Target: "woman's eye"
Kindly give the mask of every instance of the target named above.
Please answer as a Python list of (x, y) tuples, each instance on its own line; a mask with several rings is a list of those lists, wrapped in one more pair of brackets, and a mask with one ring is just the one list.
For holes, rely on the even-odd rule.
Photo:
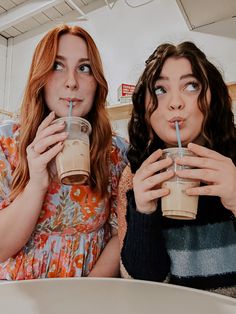
[(155, 94), (158, 96), (163, 94), (167, 92), (166, 91), (162, 86), (157, 86), (155, 89)]
[(59, 71), (63, 69), (63, 65), (62, 64), (58, 62), (54, 62), (53, 69), (54, 70)]
[(91, 66), (88, 64), (82, 64), (84, 65), (80, 65), (79, 69), (81, 69), (79, 70), (85, 73), (91, 73)]
[(186, 84), (186, 88), (184, 88), (188, 91), (195, 91), (199, 90), (200, 86), (200, 84), (196, 82), (190, 82)]

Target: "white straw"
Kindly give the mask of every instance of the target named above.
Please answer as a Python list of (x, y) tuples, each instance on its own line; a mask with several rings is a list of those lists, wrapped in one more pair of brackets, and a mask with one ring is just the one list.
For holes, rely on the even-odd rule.
[(69, 120), (68, 118), (67, 132), (71, 131), (70, 130), (70, 118), (72, 114), (73, 102), (71, 99), (69, 102), (69, 111), (68, 116)]
[(71, 117), (73, 105), (73, 101), (71, 99), (69, 102), (69, 112), (68, 116)]
[(176, 135), (177, 135), (178, 147), (181, 148), (182, 148), (182, 146), (181, 141), (179, 128), (178, 121), (175, 121)]

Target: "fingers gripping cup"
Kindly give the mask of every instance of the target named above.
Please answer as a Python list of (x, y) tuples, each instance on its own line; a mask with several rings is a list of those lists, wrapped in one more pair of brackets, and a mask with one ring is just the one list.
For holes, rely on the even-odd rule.
[[(195, 180), (177, 177), (176, 175), (170, 179), (162, 183), (162, 188), (168, 188), (171, 192), (167, 195), (161, 198), (161, 203), (163, 216), (170, 218), (188, 220), (197, 218), (196, 217), (198, 205), (198, 196), (191, 196), (186, 194), (186, 189), (199, 186), (200, 182)], [(174, 162), (176, 157), (187, 156), (194, 156), (194, 154), (186, 148), (169, 148), (163, 150), (163, 158), (169, 157), (173, 159), (173, 164), (166, 170), (173, 170), (174, 172), (177, 170), (188, 169), (191, 167), (178, 165)]]
[(89, 122), (82, 118), (69, 116), (71, 117), (63, 117), (55, 120), (54, 123), (59, 123), (64, 121), (66, 125), (65, 130), (70, 133), (67, 138), (64, 142), (64, 146), (62, 151), (56, 156), (56, 164), (58, 176), (61, 183), (67, 185), (79, 184), (83, 184), (87, 182), (89, 177), (90, 171), (90, 150), (89, 135), (91, 132), (91, 126)]

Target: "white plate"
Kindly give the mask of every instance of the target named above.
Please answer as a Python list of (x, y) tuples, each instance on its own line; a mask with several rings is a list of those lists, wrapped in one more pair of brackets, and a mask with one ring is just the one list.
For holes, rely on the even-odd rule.
[(223, 296), (198, 290), (167, 284), (135, 280), (101, 278), (70, 278), (68, 279), (53, 279), (31, 280), (12, 282), (1, 282), (0, 287), (0, 313), (5, 314), (14, 314), (18, 313), (27, 314), (78, 314), (85, 314), (89, 313), (100, 314), (143, 314), (147, 313), (168, 314), (236, 314), (236, 299)]

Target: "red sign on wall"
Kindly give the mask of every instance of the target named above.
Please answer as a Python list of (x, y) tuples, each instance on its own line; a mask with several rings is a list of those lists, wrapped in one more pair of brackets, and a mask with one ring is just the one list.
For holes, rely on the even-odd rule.
[(118, 89), (118, 98), (123, 97), (131, 97), (134, 91), (135, 87), (135, 85), (125, 84), (121, 84)]

